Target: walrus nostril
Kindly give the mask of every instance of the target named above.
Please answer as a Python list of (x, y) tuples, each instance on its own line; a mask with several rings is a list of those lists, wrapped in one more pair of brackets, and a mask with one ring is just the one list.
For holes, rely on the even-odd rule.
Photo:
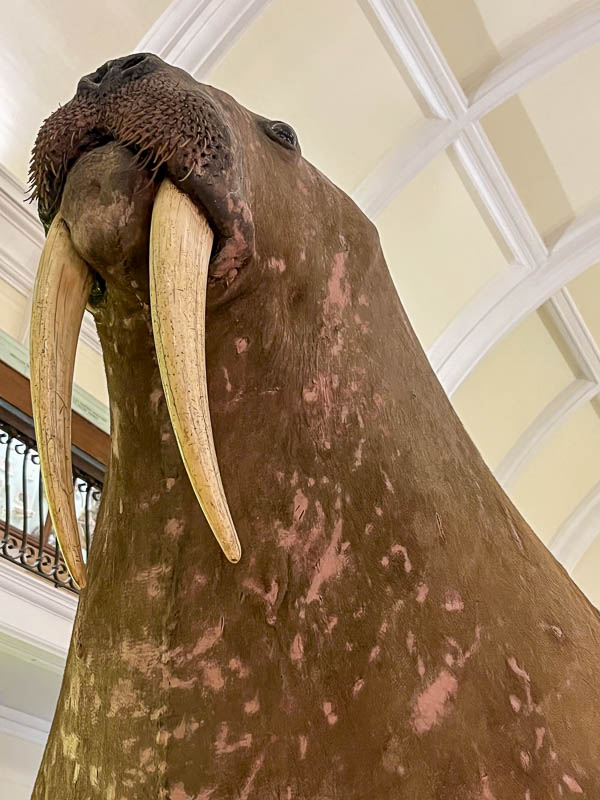
[(117, 87), (124, 82), (134, 80), (151, 71), (157, 64), (159, 60), (147, 53), (138, 53), (108, 61), (92, 73), (82, 78), (78, 86), (78, 91), (93, 90), (94, 92), (99, 88), (111, 90)]
[(131, 56), (126, 57), (124, 61), (118, 65), (119, 70), (124, 73), (139, 65), (143, 62), (147, 60), (147, 55), (142, 53), (143, 54), (135, 54)]

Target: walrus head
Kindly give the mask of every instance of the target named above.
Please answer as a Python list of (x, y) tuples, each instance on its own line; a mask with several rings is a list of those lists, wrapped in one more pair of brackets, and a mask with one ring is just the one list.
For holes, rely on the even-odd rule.
[[(318, 259), (310, 254), (316, 209), (327, 209), (334, 226), (341, 215), (336, 202), (350, 209), (348, 235), (372, 241), (377, 232), (348, 198), (302, 157), (296, 134), (288, 124), (263, 118), (244, 109), (225, 93), (197, 82), (186, 73), (149, 54), (137, 54), (111, 61), (80, 80), (75, 97), (45, 121), (37, 138), (31, 164), (32, 196), (38, 200), (40, 218), (49, 231), (36, 284), (31, 333), (32, 387), (42, 470), (52, 518), (68, 566), (76, 582), (83, 587), (85, 576), (74, 511), (70, 459), (70, 399), (77, 336), (86, 303), (101, 327), (107, 304), (119, 297), (150, 310), (156, 353), (172, 422), (187, 472), (206, 517), (228, 560), (239, 561), (241, 548), (224, 493), (211, 430), (205, 362), (205, 314), (251, 293), (260, 293), (267, 330), (283, 320), (287, 323), (264, 335), (275, 337), (303, 325), (301, 307), (322, 305), (321, 288), (332, 276), (314, 274)], [(275, 215), (305, 231), (304, 245), (299, 252), (283, 225), (267, 225)], [(341, 273), (334, 277), (332, 304), (343, 307), (345, 287)], [(340, 235), (337, 249), (344, 251), (349, 243)]]

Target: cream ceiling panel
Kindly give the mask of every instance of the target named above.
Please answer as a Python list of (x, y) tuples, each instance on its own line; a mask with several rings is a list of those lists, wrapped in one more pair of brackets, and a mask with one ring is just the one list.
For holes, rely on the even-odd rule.
[(7, 333), (15, 339), (20, 340), (25, 331), (29, 314), (29, 301), (25, 296), (16, 290), (4, 280), (0, 279), (0, 329)]
[(400, 296), (423, 347), (428, 348), (466, 303), (496, 272), (506, 266), (504, 257), (447, 155), (442, 153), (408, 184), (376, 220), (386, 259)]
[(588, 327), (594, 337), (596, 342), (600, 344), (600, 264), (597, 264), (570, 283), (568, 287), (574, 300)]
[(597, 484), (600, 473), (600, 420), (592, 405), (588, 404), (580, 409), (557, 429), (551, 438), (545, 442), (514, 483), (509, 493), (512, 499), (544, 542), (548, 543), (559, 526), (584, 496)]
[[(599, 535), (583, 557), (573, 572), (572, 577), (594, 605), (600, 610), (600, 535)], [(600, 534), (600, 523), (598, 533)]]
[(304, 155), (344, 190), (351, 192), (405, 132), (423, 118), (418, 105), (357, 4), (346, 0), (274, 0), (209, 77), (208, 82), (230, 93), (245, 106), (267, 117), (284, 120), (296, 128)]
[(20, 0), (9, 4), (3, 9), (0, 39), (0, 161), (22, 180), (26, 179), (30, 152), (38, 129), (43, 119), (74, 94), (79, 77), (94, 70), (108, 59), (124, 55), (134, 50), (139, 40), (167, 5), (167, 0), (104, 0), (94, 3), (77, 0), (57, 0), (51, 4), (44, 0)]
[(600, 45), (586, 49), (522, 90), (518, 98), (514, 98), (489, 114), (484, 121), (484, 126), (521, 198), (541, 233), (547, 235), (564, 227), (574, 216), (600, 201), (600, 160), (598, 156), (598, 141), (600, 137), (600, 104), (590, 101), (597, 91), (597, 76), (600, 71)]
[(77, 350), (74, 377), (74, 383), (85, 390), (104, 405), (108, 405), (108, 393), (106, 383), (104, 367), (102, 356), (81, 341), (79, 341)]
[(453, 405), (470, 435), (490, 467), (494, 469), (518, 438), (549, 402), (576, 378), (538, 314), (534, 312), (508, 334), (483, 360), (452, 396)]
[(467, 89), (478, 83), (485, 74), (498, 65), (513, 43), (549, 19), (558, 15), (573, 6), (573, 0), (474, 0), (416, 0), (417, 5), (437, 40), (450, 66), (458, 78)]

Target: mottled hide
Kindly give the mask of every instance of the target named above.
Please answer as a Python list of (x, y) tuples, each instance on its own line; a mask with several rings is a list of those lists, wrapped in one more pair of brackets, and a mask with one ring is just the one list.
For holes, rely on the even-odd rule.
[[(453, 411), (407, 320), (384, 262), (376, 230), (349, 198), (302, 157), (291, 131), (246, 111), (231, 98), (148, 55), (112, 62), (81, 81), (76, 97), (44, 123), (36, 144), (33, 173), (42, 218), (48, 222), (60, 207), (75, 246), (106, 287), (93, 309), (103, 350), (110, 397), (113, 450), (58, 708), (33, 795), (34, 800), (351, 800), (543, 800), (600, 796), (600, 618), (520, 516), (490, 473)], [(238, 565), (227, 563), (208, 528), (185, 473), (167, 413), (151, 331), (147, 262), (150, 215), (158, 181), (167, 174), (207, 216), (217, 238), (209, 278), (206, 352), (212, 422), (223, 482), (244, 553)]]

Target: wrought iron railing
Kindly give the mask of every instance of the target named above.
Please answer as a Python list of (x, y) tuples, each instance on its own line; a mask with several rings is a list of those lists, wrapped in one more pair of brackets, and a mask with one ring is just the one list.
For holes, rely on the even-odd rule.
[[(71, 579), (59, 549), (52, 525), (44, 492), (37, 451), (30, 419), (12, 407), (5, 414), (6, 404), (0, 401), (0, 557), (1, 557), (62, 587), (77, 593), (77, 587)], [(92, 539), (102, 490), (101, 465), (90, 459), (95, 477), (85, 469), (86, 456), (79, 451), (74, 459), (73, 477), (76, 511), (82, 548), (85, 561)]]

